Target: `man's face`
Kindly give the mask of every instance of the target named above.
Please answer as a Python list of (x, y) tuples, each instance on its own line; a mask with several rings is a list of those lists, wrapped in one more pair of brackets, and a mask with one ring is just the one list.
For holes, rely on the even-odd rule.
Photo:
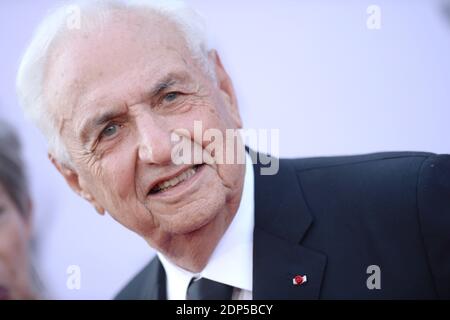
[(210, 54), (217, 72), (218, 84), (208, 77), (194, 60), (179, 30), (167, 20), (156, 15), (151, 23), (137, 14), (117, 12), (117, 16), (98, 29), (68, 31), (73, 33), (59, 42), (54, 48), (48, 66), (46, 80), (47, 98), (56, 117), (61, 135), (73, 162), (73, 167), (65, 176), (71, 186), (96, 206), (104, 208), (120, 223), (144, 237), (153, 246), (160, 249), (169, 245), (174, 235), (186, 234), (200, 229), (216, 219), (229, 223), (235, 212), (241, 196), (244, 166), (236, 164), (175, 165), (170, 158), (175, 142), (171, 142), (171, 135), (179, 129), (187, 129), (191, 136), (184, 137), (202, 148), (203, 157), (210, 155), (207, 146), (209, 142), (194, 136), (194, 121), (201, 121), (202, 129), (216, 128), (225, 134), (225, 128), (240, 128), (240, 120), (231, 84), (216, 55)]

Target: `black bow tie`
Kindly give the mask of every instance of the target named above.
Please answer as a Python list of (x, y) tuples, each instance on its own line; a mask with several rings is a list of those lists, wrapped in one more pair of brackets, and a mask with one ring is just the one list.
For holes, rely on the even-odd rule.
[(233, 287), (218, 282), (203, 278), (196, 280), (192, 279), (189, 285), (187, 292), (187, 300), (231, 300), (233, 291)]

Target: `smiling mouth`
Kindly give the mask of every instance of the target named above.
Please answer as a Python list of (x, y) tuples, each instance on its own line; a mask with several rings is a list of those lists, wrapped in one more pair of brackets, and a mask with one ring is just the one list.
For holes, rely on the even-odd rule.
[(164, 181), (159, 183), (154, 187), (150, 190), (149, 194), (151, 195), (161, 193), (163, 193), (175, 187), (185, 181), (189, 180), (203, 165), (203, 164), (199, 165), (195, 165), (192, 167), (180, 173), (180, 174), (173, 178)]

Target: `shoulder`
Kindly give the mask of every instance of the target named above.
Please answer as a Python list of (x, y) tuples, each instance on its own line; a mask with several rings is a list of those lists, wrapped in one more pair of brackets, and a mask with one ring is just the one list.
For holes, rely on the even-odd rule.
[(437, 155), (429, 158), (423, 163), (418, 181), (417, 196), (419, 217), (424, 244), (427, 249), (428, 260), (432, 274), (435, 280), (435, 286), (441, 298), (450, 298), (450, 202), (450, 155)]
[(419, 176), (424, 173), (422, 169), (425, 163), (435, 158), (436, 154), (421, 152), (386, 152), (362, 155), (292, 159), (286, 159), (280, 160), (280, 167), (287, 166), (293, 169), (306, 196), (313, 197), (321, 197), (346, 199), (348, 203), (364, 200), (374, 202), (387, 200), (398, 203), (404, 200), (413, 203), (417, 195), (417, 185), (419, 181)]
[[(421, 183), (419, 177), (426, 176), (430, 179), (434, 179), (422, 169), (427, 166), (436, 165), (436, 160), (446, 158), (448, 163), (449, 156), (438, 155), (424, 152), (384, 152), (361, 155), (294, 159), (284, 160), (293, 168), (299, 178), (300, 184), (306, 188), (326, 191), (328, 185), (330, 193), (336, 190), (345, 190), (349, 196), (362, 195), (366, 200), (375, 197), (392, 197), (402, 192), (404, 196), (408, 195), (414, 199), (417, 195), (417, 186)], [(398, 200), (404, 198), (400, 194)]]
[(289, 159), (282, 159), (282, 161), (288, 162), (295, 167), (298, 171), (327, 169), (332, 170), (333, 168), (338, 169), (345, 169), (346, 167), (361, 166), (376, 166), (380, 164), (390, 167), (401, 167), (408, 163), (414, 163), (421, 162), (428, 158), (435, 156), (435, 153), (423, 152), (417, 152), (405, 151), (403, 152), (382, 152), (358, 155), (340, 156), (329, 156), (305, 158)]
[[(422, 215), (427, 214), (427, 220), (435, 213), (437, 209), (443, 209), (450, 210), (450, 154), (438, 154), (423, 152), (384, 152), (363, 155), (291, 159), (281, 159), (281, 166), (291, 167), (298, 177), (301, 185), (312, 188), (316, 187), (325, 190), (327, 185), (334, 189), (343, 188), (358, 193), (366, 191), (371, 192), (378, 190), (376, 194), (382, 195), (388, 190), (390, 196), (395, 195), (394, 190), (401, 191), (404, 197), (407, 190), (415, 200), (416, 207)], [(441, 219), (450, 219), (449, 214), (440, 214)], [(399, 194), (398, 200), (404, 198)]]

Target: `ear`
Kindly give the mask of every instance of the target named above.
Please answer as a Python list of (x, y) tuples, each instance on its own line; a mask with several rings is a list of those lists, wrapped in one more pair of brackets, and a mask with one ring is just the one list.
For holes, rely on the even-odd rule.
[(217, 76), (217, 84), (222, 93), (230, 108), (232, 118), (238, 128), (242, 128), (242, 121), (239, 112), (236, 95), (233, 86), (231, 79), (227, 73), (216, 50), (210, 50), (208, 54), (209, 59), (214, 63), (216, 78)]
[(74, 191), (80, 196), (92, 204), (96, 210), (100, 215), (104, 215), (105, 211), (103, 207), (99, 204), (97, 202), (90, 192), (84, 188), (80, 182), (80, 179), (78, 174), (74, 169), (70, 168), (66, 165), (63, 164), (54, 158), (56, 157), (49, 153), (48, 156), (52, 163), (64, 178), (73, 191)]

